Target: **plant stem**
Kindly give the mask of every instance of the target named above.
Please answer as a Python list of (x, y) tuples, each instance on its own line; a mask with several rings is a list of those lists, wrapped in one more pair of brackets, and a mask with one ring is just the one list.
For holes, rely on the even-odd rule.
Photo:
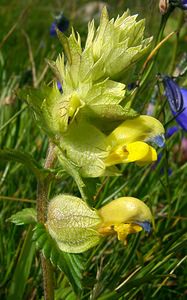
[[(160, 49), (158, 47), (158, 51), (156, 51), (156, 53), (153, 57), (152, 61), (148, 60), (141, 71), (139, 75), (140, 77), (138, 81), (138, 88), (134, 93), (132, 98), (131, 99), (131, 106), (135, 99), (136, 99), (137, 95), (141, 94), (142, 90), (143, 90), (147, 83), (147, 79), (151, 74), (156, 62), (158, 55)], [(166, 24), (169, 17), (173, 9), (172, 7), (164, 16), (163, 14), (161, 21), (159, 29), (157, 35), (156, 40), (155, 38), (154, 48), (161, 42)]]
[[(51, 180), (51, 176), (49, 174), (47, 177), (38, 181), (37, 192), (37, 221), (44, 224), (46, 221), (47, 202), (50, 184)], [(40, 257), (41, 257), (41, 261), (43, 277), (44, 297), (45, 300), (53, 300), (54, 298), (53, 276), (53, 272), (51, 263), (41, 254)], [(56, 155), (54, 151), (54, 145), (50, 144), (48, 149), (48, 153), (45, 161), (44, 168), (47, 169), (52, 167), (55, 161)]]
[(175, 41), (173, 49), (173, 53), (170, 65), (169, 74), (171, 74), (172, 76), (175, 66), (176, 60), (178, 47), (179, 45), (179, 40), (180, 32), (184, 23), (184, 13), (182, 10), (180, 13), (179, 20), (177, 28), (177, 33), (175, 39)]

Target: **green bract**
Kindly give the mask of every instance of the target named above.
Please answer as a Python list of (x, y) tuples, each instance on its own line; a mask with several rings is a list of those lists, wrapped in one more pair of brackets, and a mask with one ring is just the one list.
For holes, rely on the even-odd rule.
[(56, 241), (60, 249), (66, 252), (78, 253), (85, 251), (90, 248), (96, 245), (100, 241), (101, 235), (97, 231), (98, 226), (101, 222), (101, 219), (96, 211), (88, 207), (84, 201), (79, 198), (69, 195), (58, 195), (50, 201), (48, 209), (47, 221), (46, 225), (50, 234)]
[(150, 44), (151, 38), (147, 39), (143, 39), (144, 27), (144, 20), (136, 21), (136, 16), (130, 16), (128, 11), (116, 19), (109, 20), (106, 8), (104, 8), (102, 12), (99, 28), (95, 29), (93, 20), (88, 26), (88, 34), (84, 48), (82, 48), (80, 36), (72, 30), (72, 34), (68, 38), (58, 31), (59, 38), (62, 43), (67, 60), (66, 61), (63, 53), (57, 58), (56, 62), (49, 62), (50, 65), (56, 76), (63, 86), (63, 93), (60, 93), (56, 85), (51, 86), (44, 86), (34, 91), (28, 90), (21, 94), (26, 97), (28, 102), (33, 109), (40, 122), (41, 127), (51, 136), (59, 139), (61, 135), (68, 131), (70, 124), (79, 119), (84, 119), (98, 127), (106, 129), (111, 122), (120, 121), (135, 115), (134, 111), (121, 104), (125, 94), (125, 84), (115, 81), (120, 76), (136, 61), (144, 54)]
[(144, 26), (144, 20), (136, 21), (137, 16), (130, 16), (128, 11), (116, 19), (109, 20), (106, 8), (104, 8), (102, 12), (99, 26), (96, 30), (93, 20), (88, 26), (88, 34), (84, 48), (82, 48), (80, 36), (72, 30), (72, 34), (68, 38), (58, 30), (57, 32), (65, 52), (58, 56), (56, 62), (50, 61), (49, 64), (58, 79), (62, 85), (63, 93), (59, 91), (56, 82), (51, 86), (44, 86), (37, 90), (27, 90), (22, 93), (34, 111), (35, 115), (38, 120), (40, 125), (47, 133), (58, 148), (57, 153), (60, 161), (64, 166), (64, 158), (67, 158), (77, 169), (80, 175), (86, 177), (94, 177), (120, 174), (114, 163), (107, 164), (107, 158), (112, 149), (107, 137), (116, 127), (127, 119), (136, 117), (137, 113), (130, 108), (128, 101), (125, 101), (125, 84), (116, 81), (128, 68), (144, 54), (150, 44), (151, 38), (143, 40)]
[(99, 28), (95, 32), (94, 24), (93, 20), (89, 25), (89, 29), (88, 36), (86, 44), (86, 49), (91, 47), (93, 51), (94, 62), (102, 66), (100, 73), (97, 75), (97, 79), (102, 77), (102, 76), (114, 78), (118, 78), (121, 73), (122, 73), (138, 59), (144, 54), (148, 47), (152, 38), (143, 39), (143, 35), (145, 27), (145, 20), (143, 20), (136, 22), (137, 15), (131, 16), (127, 10), (121, 17), (118, 16), (116, 20), (113, 19), (109, 20), (106, 8), (104, 8), (102, 12)]

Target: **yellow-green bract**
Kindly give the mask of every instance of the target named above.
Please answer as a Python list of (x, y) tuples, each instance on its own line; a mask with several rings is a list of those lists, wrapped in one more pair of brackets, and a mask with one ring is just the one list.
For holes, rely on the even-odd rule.
[(73, 30), (69, 38), (58, 31), (59, 38), (63, 45), (64, 53), (58, 56), (56, 61), (50, 61), (49, 63), (56, 76), (62, 85), (63, 93), (59, 91), (55, 83), (52, 87), (48, 86), (44, 86), (37, 90), (29, 89), (22, 93), (22, 97), (26, 97), (29, 104), (34, 110), (37, 118), (40, 122), (41, 127), (50, 135), (59, 137), (68, 130), (68, 128), (73, 121), (83, 117), (96, 123), (104, 119), (106, 128), (109, 121), (123, 120), (128, 116), (132, 115), (131, 110), (126, 108), (121, 103), (125, 95), (125, 84), (116, 81), (131, 66), (145, 54), (151, 42), (151, 38), (144, 39), (145, 20), (136, 21), (137, 15), (131, 16), (128, 10), (122, 16), (109, 20), (108, 14), (105, 7), (102, 12), (99, 27), (95, 28), (94, 21), (88, 24), (88, 34), (84, 48), (81, 42), (80, 35)]
[[(118, 81), (123, 74), (123, 82), (125, 78), (124, 72), (144, 54), (151, 42), (151, 38), (144, 39), (144, 30), (145, 24), (144, 20), (137, 21), (137, 15), (133, 16), (127, 11), (121, 16), (110, 20), (106, 8), (104, 8), (101, 15), (99, 27), (95, 29), (94, 20), (88, 26), (88, 33), (84, 49), (82, 45), (80, 35), (73, 30), (69, 38), (58, 32), (59, 38), (63, 45), (64, 51), (55, 62), (48, 62), (62, 85), (63, 93), (59, 91), (56, 84), (52, 86), (44, 86), (37, 90), (28, 90), (23, 93), (24, 98), (27, 94), (27, 101), (33, 109), (41, 127), (45, 130), (57, 147), (57, 155), (60, 162), (64, 167), (64, 158), (68, 160), (78, 171), (81, 176), (86, 177), (115, 176), (121, 174), (115, 164), (134, 162), (140, 165), (157, 160), (156, 150), (147, 143), (153, 138), (159, 140), (159, 136), (163, 134), (163, 126), (156, 119), (149, 117), (146, 121), (142, 116), (138, 117), (136, 112), (130, 107), (125, 98), (125, 84)], [(123, 132), (124, 140), (120, 138), (119, 132)]]
[(79, 198), (73, 196), (67, 195), (59, 195), (51, 200), (48, 207), (47, 222), (46, 224), (50, 234), (56, 241), (60, 249), (66, 252), (70, 252), (77, 253), (82, 252), (92, 247), (98, 243), (100, 239), (100, 236), (96, 229), (100, 223), (101, 220), (96, 211), (89, 208), (84, 201)]

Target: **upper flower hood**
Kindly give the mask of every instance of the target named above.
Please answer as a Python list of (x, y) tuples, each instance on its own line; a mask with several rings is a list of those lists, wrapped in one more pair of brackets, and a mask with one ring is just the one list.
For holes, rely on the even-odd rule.
[(187, 131), (187, 89), (179, 87), (175, 81), (171, 78), (168, 76), (164, 76), (163, 78), (163, 82), (165, 87), (165, 91), (170, 107), (172, 112), (175, 117), (175, 119), (180, 126), (186, 131)]
[(141, 115), (137, 117), (132, 119), (127, 120), (122, 123), (114, 130), (112, 132), (108, 137), (107, 139), (109, 143), (112, 146), (116, 146), (120, 144), (127, 145), (133, 142), (139, 141), (146, 142), (152, 142), (161, 147), (164, 145), (165, 138), (164, 137), (164, 133), (165, 131), (163, 126), (158, 120), (153, 117), (146, 115)]

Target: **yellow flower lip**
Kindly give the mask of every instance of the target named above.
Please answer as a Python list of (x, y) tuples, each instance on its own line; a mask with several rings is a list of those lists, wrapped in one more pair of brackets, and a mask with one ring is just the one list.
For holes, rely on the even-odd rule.
[(105, 165), (109, 166), (121, 163), (137, 162), (140, 165), (152, 162), (157, 160), (157, 155), (156, 150), (152, 147), (145, 143), (140, 141), (136, 141), (125, 146), (124, 145), (120, 145), (111, 150), (111, 151), (105, 160)]
[(138, 141), (136, 142), (128, 144), (126, 148), (129, 154), (128, 156), (128, 160), (129, 162), (138, 161), (136, 162), (141, 161), (139, 162), (145, 163), (155, 161), (157, 160), (157, 155), (155, 149), (143, 142)]

